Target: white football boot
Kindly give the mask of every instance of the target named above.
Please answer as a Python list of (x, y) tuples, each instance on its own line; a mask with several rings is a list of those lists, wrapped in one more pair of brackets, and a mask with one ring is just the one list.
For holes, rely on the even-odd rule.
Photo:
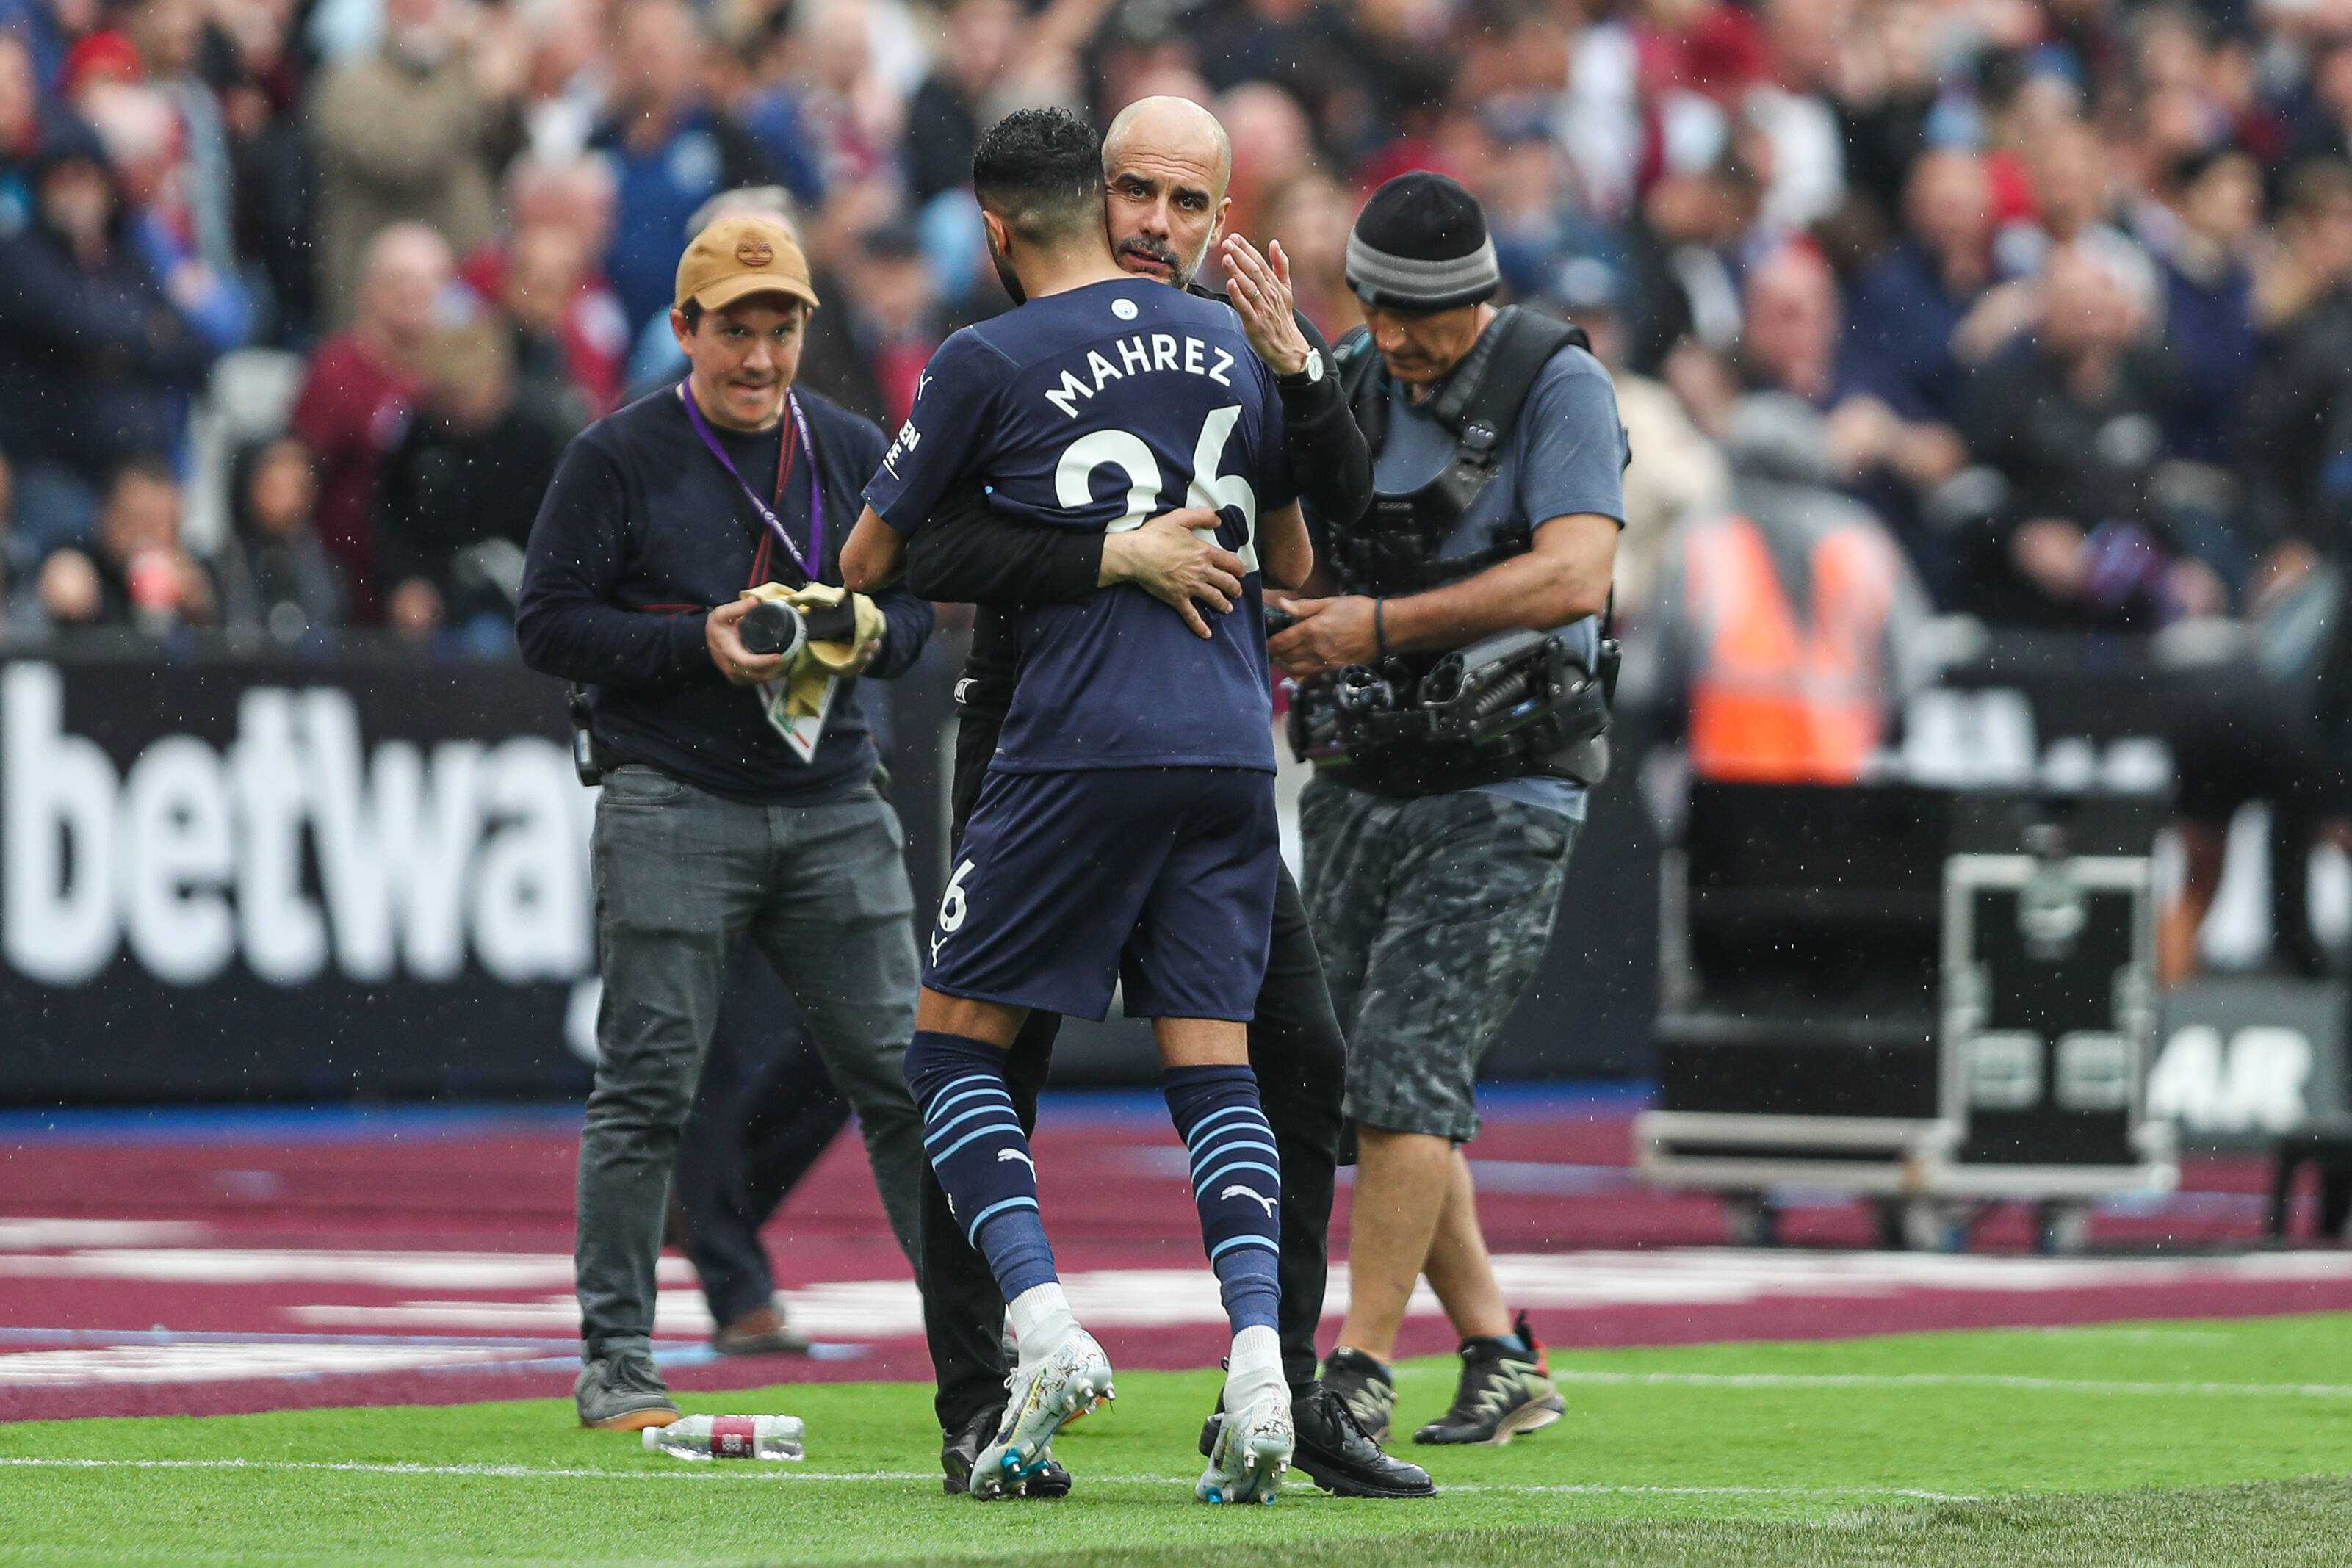
[(990, 1501), (1020, 1494), (1030, 1479), (1043, 1472), (1051, 1458), (1050, 1442), (1065, 1424), (1115, 1397), (1112, 1369), (1104, 1352), (1091, 1335), (1073, 1325), (1053, 1350), (1035, 1362), (1017, 1367), (1011, 1380), (1004, 1418), (994, 1438), (977, 1454), (970, 1479), (970, 1496)]
[(1195, 1488), (1198, 1499), (1210, 1503), (1273, 1503), (1297, 1443), (1287, 1387), (1262, 1392), (1238, 1413), (1228, 1411), (1221, 1421), (1209, 1462)]

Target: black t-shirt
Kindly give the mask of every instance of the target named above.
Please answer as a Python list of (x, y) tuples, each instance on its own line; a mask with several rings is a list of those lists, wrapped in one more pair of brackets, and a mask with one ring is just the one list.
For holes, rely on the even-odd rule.
[(457, 552), (497, 538), (522, 547), (533, 525), (537, 504), (551, 481), (563, 444), (563, 433), (518, 402), (493, 426), (465, 434), (427, 417), (415, 421), (385, 465), (379, 555), (387, 584), (421, 577), (439, 590), (451, 621), (498, 608), (502, 601), (487, 583), (463, 581), (455, 563)]
[[(758, 688), (731, 685), (711, 662), (705, 640), (706, 612), (753, 585), (764, 532), (740, 488), (695, 434), (676, 387), (667, 387), (593, 424), (567, 447), (531, 533), (516, 634), (531, 668), (591, 685), (596, 737), (610, 751), (722, 798), (747, 803), (811, 805), (838, 798), (870, 777), (877, 761), (855, 681), (838, 690), (817, 751), (804, 764), (766, 718)], [(820, 580), (839, 584), (838, 549), (862, 509), (861, 488), (881, 457), (884, 443), (877, 427), (812, 393), (801, 393), (822, 480), (824, 534)], [(913, 664), (933, 626), (930, 605), (898, 588), (874, 596), (889, 622), (884, 650), (868, 674), (893, 677)], [(785, 426), (757, 434), (718, 434), (745, 482), (771, 498)], [(812, 528), (806, 455), (795, 460), (779, 511), (794, 543), (806, 555)], [(771, 545), (763, 580), (801, 581), (789, 554)]]
[(2009, 540), (2018, 525), (2039, 518), (2065, 519), (2089, 532), (2108, 522), (2161, 526), (2149, 507), (2148, 484), (2157, 466), (2168, 455), (2163, 430), (2169, 387), (2165, 365), (2153, 356), (2133, 351), (2120, 357), (2101, 396), (2088, 400), (2071, 385), (2064, 365), (2026, 342), (1984, 369), (1963, 411), (1962, 428), (1975, 459), (1999, 471), (2011, 486), (2011, 501), (1996, 525), (1978, 536), (1972, 566), (1974, 608), (1986, 618), (2005, 624), (2087, 626), (2104, 622), (2133, 625), (2137, 611), (2102, 612), (2082, 602), (2055, 603), (2021, 576), (2009, 557)]

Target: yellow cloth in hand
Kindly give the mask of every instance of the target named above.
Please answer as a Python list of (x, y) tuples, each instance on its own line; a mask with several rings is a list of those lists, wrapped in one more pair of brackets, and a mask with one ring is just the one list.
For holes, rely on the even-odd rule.
[(837, 606), (847, 597), (853, 606), (856, 631), (849, 641), (808, 642), (782, 677), (788, 685), (784, 711), (787, 717), (813, 717), (823, 712), (826, 684), (836, 676), (854, 674), (861, 665), (865, 644), (882, 634), (887, 622), (871, 598), (830, 584), (813, 583), (796, 588), (772, 581), (744, 591), (743, 598), (781, 601), (802, 612)]

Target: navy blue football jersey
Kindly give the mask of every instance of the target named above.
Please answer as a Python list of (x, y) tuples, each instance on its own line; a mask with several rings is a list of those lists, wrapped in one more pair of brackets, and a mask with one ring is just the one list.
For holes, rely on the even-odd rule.
[(1284, 453), (1280, 396), (1228, 305), (1142, 278), (1105, 282), (1043, 298), (949, 338), (924, 370), (912, 412), (866, 491), (869, 505), (896, 529), (915, 532), (952, 486), (978, 479), (996, 511), (1024, 520), (1088, 531), (1120, 531), (1180, 505), (1219, 508), (1218, 540), (1249, 567), (1242, 601), (1226, 616), (1207, 615), (1214, 635), (1200, 640), (1171, 609), (1130, 585), (1098, 592), (1083, 604), (1043, 606), (1020, 617), (1021, 675), (992, 767), (1006, 773), (1190, 765), (1273, 769), (1269, 676), (1255, 542), (1258, 516), (1296, 499)]

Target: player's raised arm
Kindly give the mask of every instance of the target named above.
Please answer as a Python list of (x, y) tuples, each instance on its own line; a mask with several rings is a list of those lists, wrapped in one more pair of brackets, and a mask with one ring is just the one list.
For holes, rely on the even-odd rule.
[(1294, 501), (1262, 516), (1257, 546), (1262, 574), (1267, 587), (1281, 590), (1295, 590), (1304, 585), (1314, 568), (1314, 553), (1299, 502)]
[(844, 545), (839, 559), (846, 586), (867, 593), (894, 580), (903, 569), (906, 538), (936, 517), (935, 510), (960, 480), (981, 432), (995, 427), (994, 402), (1003, 382), (1002, 356), (968, 329), (951, 336), (931, 358), (919, 379), (912, 410), (866, 485), (866, 506)]
[(873, 594), (895, 580), (902, 570), (906, 538), (882, 518), (870, 505), (865, 508), (840, 552), (839, 560), (845, 586), (856, 592)]
[(1230, 612), (1246, 569), (1238, 556), (1213, 540), (1218, 514), (1206, 508), (1178, 508), (1117, 534), (1081, 532), (1007, 519), (992, 512), (976, 490), (951, 493), (924, 527), (904, 541), (905, 583), (910, 591), (930, 601), (968, 602), (1014, 612), (1049, 603), (1080, 603), (1102, 589), (1129, 582), (1167, 603), (1202, 639), (1212, 634), (1204, 614)]
[(923, 527), (906, 539), (904, 582), (910, 591), (936, 602), (964, 602), (1014, 613), (1044, 604), (1082, 602), (1097, 591), (1104, 565), (1105, 536), (1005, 518), (991, 511), (980, 485), (970, 482), (952, 488)]

